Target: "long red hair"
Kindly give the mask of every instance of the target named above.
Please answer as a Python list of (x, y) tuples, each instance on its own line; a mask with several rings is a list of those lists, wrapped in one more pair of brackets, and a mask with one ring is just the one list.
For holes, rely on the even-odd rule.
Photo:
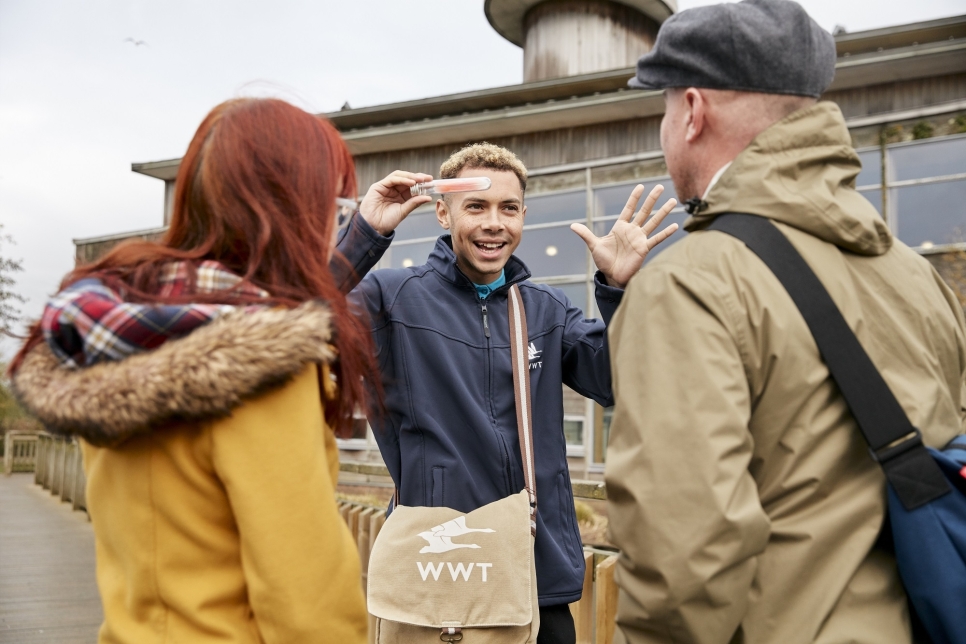
[[(336, 129), (326, 119), (312, 115), (278, 99), (245, 99), (230, 100), (215, 107), (199, 126), (178, 169), (170, 227), (161, 242), (131, 241), (121, 244), (96, 262), (78, 267), (63, 280), (61, 288), (92, 275), (123, 294), (126, 301), (162, 303), (211, 302), (235, 304), (266, 303), (262, 298), (214, 293), (193, 294), (172, 298), (159, 298), (161, 267), (169, 261), (184, 260), (193, 271), (200, 260), (216, 260), (249, 282), (271, 293), (270, 304), (293, 307), (308, 300), (322, 299), (333, 312), (333, 340), (339, 359), (332, 369), (339, 382), (339, 398), (326, 403), (326, 420), (340, 436), (351, 431), (353, 409), (366, 407), (366, 380), (373, 385), (369, 392), (378, 392), (378, 380), (367, 317), (351, 310), (329, 270), (330, 250), (335, 229), (335, 198), (356, 196), (355, 168), (350, 152)], [(27, 352), (43, 340), (37, 324), (10, 368), (14, 372)], [(334, 261), (345, 261), (337, 252)]]

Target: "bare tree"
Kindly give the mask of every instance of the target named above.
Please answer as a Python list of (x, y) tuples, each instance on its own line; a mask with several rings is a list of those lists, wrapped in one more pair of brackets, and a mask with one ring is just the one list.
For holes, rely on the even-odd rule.
[(7, 256), (5, 245), (9, 246), (15, 243), (11, 236), (3, 233), (3, 224), (0, 222), (0, 334), (16, 337), (13, 331), (13, 327), (20, 319), (20, 312), (16, 305), (18, 303), (24, 303), (25, 299), (13, 289), (16, 283), (14, 274), (23, 271), (22, 260), (12, 259)]

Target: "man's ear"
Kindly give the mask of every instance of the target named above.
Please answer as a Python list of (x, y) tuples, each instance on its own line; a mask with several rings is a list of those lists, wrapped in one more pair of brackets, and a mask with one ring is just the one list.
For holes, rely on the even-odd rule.
[(694, 143), (701, 135), (706, 125), (708, 103), (707, 102), (704, 95), (696, 88), (688, 88), (685, 92), (684, 96), (687, 118), (687, 127), (685, 139), (688, 143)]
[(449, 212), (449, 208), (443, 197), (437, 200), (435, 205), (436, 209), (437, 220), (441, 227), (446, 230), (450, 230)]

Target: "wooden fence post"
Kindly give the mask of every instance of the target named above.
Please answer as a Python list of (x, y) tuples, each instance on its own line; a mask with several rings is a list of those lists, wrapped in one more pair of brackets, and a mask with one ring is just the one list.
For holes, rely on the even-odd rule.
[(61, 491), (64, 479), (67, 452), (64, 438), (59, 436), (54, 438), (54, 469), (50, 491), (52, 495), (59, 496)]
[(12, 432), (8, 431), (5, 435), (4, 440), (4, 453), (3, 466), (5, 476), (10, 476), (13, 471), (13, 439)]
[[(28, 472), (36, 470), (37, 464), (37, 451), (39, 440), (35, 434), (29, 434), (22, 437), (21, 458), (21, 466), (20, 471)], [(13, 466), (17, 468), (17, 462)]]
[(46, 465), (46, 453), (47, 437), (44, 433), (38, 434), (38, 439), (34, 482), (39, 485), (41, 485), (43, 481), (45, 465)]
[(593, 644), (594, 612), (594, 556), (592, 552), (584, 551), (585, 569), (581, 599), (574, 603), (570, 604), (570, 609), (575, 622), (576, 640), (578, 644)]
[(614, 633), (618, 594), (618, 590), (614, 577), (614, 573), (618, 558), (615, 554), (607, 557), (596, 566), (595, 583), (595, 644), (611, 644)]
[(386, 521), (385, 511), (381, 510), (370, 518), (369, 551), (371, 553), (375, 542), (378, 535)]
[(347, 521), (350, 533), (352, 536), (354, 542), (358, 543), (359, 525), (359, 515), (364, 509), (362, 505), (351, 504), (348, 514)]
[(75, 470), (78, 453), (78, 447), (76, 443), (72, 438), (65, 442), (65, 462), (63, 478), (59, 495), (62, 502), (73, 502), (73, 487), (75, 476)]
[(44, 489), (49, 490), (53, 487), (53, 483), (56, 457), (56, 443), (53, 436), (48, 435), (48, 444), (46, 450), (46, 457), (45, 472), (43, 486)]
[(82, 510), (86, 511), (86, 475), (83, 464), (83, 453), (78, 443), (76, 462), (72, 492), (72, 510)]
[(371, 519), (373, 515), (380, 511), (376, 508), (366, 508), (360, 514), (358, 518), (358, 526), (357, 547), (360, 559), (363, 589), (365, 592), (367, 580), (368, 564), (370, 550), (370, 541)]
[[(375, 542), (386, 520), (385, 510), (381, 509), (369, 517), (369, 539), (367, 552), (371, 554)], [(368, 640), (369, 644), (375, 644), (376, 626), (375, 616), (368, 614)], [(366, 582), (367, 580), (368, 562), (369, 556), (367, 555), (363, 565), (366, 572)]]

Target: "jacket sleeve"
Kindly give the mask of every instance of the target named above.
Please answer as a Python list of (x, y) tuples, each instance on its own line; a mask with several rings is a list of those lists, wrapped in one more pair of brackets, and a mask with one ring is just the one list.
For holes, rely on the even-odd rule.
[(357, 212), (337, 241), (336, 250), (330, 262), (330, 269), (337, 285), (343, 293), (350, 293), (359, 283), (380, 260), (394, 238), (394, 231), (387, 236), (381, 235)]
[[(394, 381), (391, 358), (392, 329), (387, 291), (394, 282), (390, 277), (380, 277), (379, 273), (390, 273), (390, 271), (369, 272), (379, 261), (394, 238), (394, 232), (385, 237), (376, 232), (357, 212), (339, 240), (330, 267), (340, 290), (345, 293), (351, 306), (367, 315), (370, 323), (378, 368), (383, 377), (384, 384)], [(401, 465), (397, 433), (388, 418), (376, 418), (381, 414), (381, 410), (368, 410), (375, 437), (384, 460), (394, 479), (398, 483)]]
[(749, 470), (753, 446), (748, 426), (751, 415), (750, 394), (735, 329), (739, 329), (736, 303), (720, 288), (710, 286), (691, 271), (676, 272), (657, 266), (634, 277), (610, 330), (616, 401), (607, 455), (606, 471), (611, 539), (623, 552), (615, 575), (620, 589), (615, 642), (725, 643), (731, 639), (746, 612), (758, 561), (769, 537), (770, 525)]
[(613, 406), (610, 360), (608, 349), (607, 326), (619, 306), (624, 290), (607, 285), (599, 271), (595, 277), (595, 295), (603, 321), (596, 319), (586, 319), (583, 312), (572, 304), (567, 308), (563, 339), (562, 370), (564, 383), (575, 391), (605, 407)]
[(349, 532), (337, 509), (331, 465), (326, 452), (326, 428), (320, 403), (317, 367), (310, 365), (289, 384), (238, 407), (228, 421), (214, 424), (211, 429), (213, 465), (227, 492), (240, 537), (242, 565), (248, 589), (248, 598), (263, 641), (267, 644), (282, 642), (366, 643), (367, 619), (361, 584), (359, 555)]

